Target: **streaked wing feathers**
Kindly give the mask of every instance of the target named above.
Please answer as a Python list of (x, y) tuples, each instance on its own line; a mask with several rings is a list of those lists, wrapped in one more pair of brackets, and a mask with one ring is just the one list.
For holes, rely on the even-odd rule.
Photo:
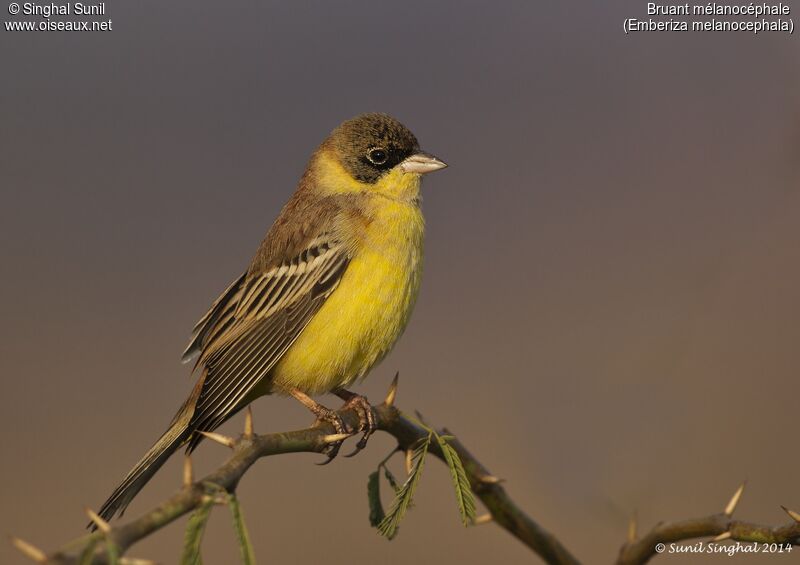
[(227, 419), (297, 338), (337, 285), (349, 262), (345, 247), (328, 238), (322, 237), (314, 240), (297, 256), (262, 274), (240, 278), (238, 288), (230, 287), (201, 322), (193, 342), (197, 341), (202, 351), (198, 364), (205, 365), (203, 386), (192, 417), (194, 429), (211, 430)]
[(213, 330), (224, 330), (230, 321), (242, 295), (243, 291), (242, 286), (247, 273), (243, 274), (235, 280), (229, 286), (212, 305), (208, 312), (201, 318), (193, 328), (189, 343), (182, 355), (182, 362), (186, 363), (202, 350), (207, 343), (212, 340), (213, 336), (219, 333)]

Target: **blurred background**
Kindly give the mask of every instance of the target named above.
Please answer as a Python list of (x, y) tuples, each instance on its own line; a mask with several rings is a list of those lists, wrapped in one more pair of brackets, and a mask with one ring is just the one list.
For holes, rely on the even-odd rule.
[[(247, 262), (301, 174), (312, 150), (339, 121), (365, 111), (387, 111), (404, 121), (450, 168), (426, 179), (424, 209), (428, 224), (425, 276), (415, 315), (400, 344), (359, 390), (378, 402), (399, 369), (399, 407), (452, 430), (506, 485), (516, 501), (587, 564), (613, 561), (635, 510), (641, 526), (720, 511), (741, 481), (749, 480), (738, 514), (769, 525), (788, 522), (779, 504), (800, 510), (796, 430), (800, 328), (800, 191), (800, 43), (786, 33), (622, 33), (624, 17), (644, 17), (644, 3), (421, 2), (140, 2), (106, 3), (114, 31), (104, 33), (0, 32), (0, 189), (1, 403), (0, 529), (51, 550), (83, 532), (85, 506), (97, 507), (167, 424), (195, 381), (178, 359), (194, 323)], [(367, 523), (366, 476), (394, 445), (379, 433), (361, 455), (318, 468), (315, 455), (273, 456), (250, 469), (239, 489), (259, 562), (528, 563), (539, 559), (495, 525), (461, 527), (445, 466), (427, 465), (414, 506), (393, 543), (382, 539)], [(253, 405), (257, 432), (281, 431), (311, 424), (308, 413), (293, 400), (267, 397)], [(205, 541), (205, 563), (236, 563), (238, 556), (228, 514), (223, 508), (214, 514)], [(134, 546), (131, 555), (175, 564), (180, 553), (184, 520)], [(174, 458), (130, 506), (127, 518), (143, 513), (179, 487), (181, 458)], [(211, 471), (229, 455), (221, 446), (205, 443), (195, 459), (198, 474)], [(23, 563), (23, 558), (2, 542), (0, 563)], [(787, 555), (741, 558), (748, 563), (794, 561)], [(671, 563), (720, 562), (670, 555), (656, 560)], [(222, 430), (238, 434), (241, 415)]]

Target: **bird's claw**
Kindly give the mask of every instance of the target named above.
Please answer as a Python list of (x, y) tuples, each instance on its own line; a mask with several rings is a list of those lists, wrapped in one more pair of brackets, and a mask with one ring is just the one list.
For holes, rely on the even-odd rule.
[[(350, 435), (354, 432), (348, 429), (341, 417), (337, 412), (324, 407), (320, 405), (319, 409), (316, 413), (317, 419), (317, 424), (330, 423), (333, 427), (336, 434), (346, 434)], [(330, 443), (324, 452), (327, 457), (325, 461), (316, 464), (321, 465), (327, 465), (337, 456), (344, 440), (343, 439)]]
[(366, 397), (353, 394), (345, 404), (345, 408), (353, 408), (357, 411), (359, 418), (358, 432), (364, 432), (353, 451), (344, 457), (352, 457), (365, 448), (370, 437), (374, 433), (377, 428), (377, 424), (374, 411)]
[[(366, 397), (339, 388), (335, 393), (345, 400), (344, 409), (354, 409), (358, 415), (359, 421), (357, 430), (350, 430), (346, 425), (338, 412), (329, 409), (319, 404), (311, 407), (317, 417), (317, 424), (330, 423), (335, 430), (336, 434), (344, 434), (351, 435), (357, 432), (363, 432), (362, 436), (356, 445), (354, 451), (345, 457), (352, 457), (365, 448), (370, 437), (377, 430), (377, 423), (374, 411)], [(338, 454), (344, 439), (329, 443), (325, 451), (327, 459), (318, 465), (328, 465)]]

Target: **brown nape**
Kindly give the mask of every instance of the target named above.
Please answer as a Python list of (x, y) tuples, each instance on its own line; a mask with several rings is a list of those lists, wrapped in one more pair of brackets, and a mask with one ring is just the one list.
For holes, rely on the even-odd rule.
[(419, 150), (417, 139), (409, 129), (389, 115), (377, 113), (367, 113), (344, 122), (334, 130), (324, 144), (333, 150), (347, 171), (360, 181), (373, 184), (386, 172), (411, 155)]

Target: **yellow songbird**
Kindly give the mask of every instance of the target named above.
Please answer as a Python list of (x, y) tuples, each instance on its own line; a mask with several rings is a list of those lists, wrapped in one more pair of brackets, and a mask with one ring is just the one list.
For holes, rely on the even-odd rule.
[[(441, 160), (421, 151), (413, 133), (388, 114), (364, 114), (339, 125), (313, 154), (297, 188), (267, 234), (246, 271), (225, 290), (195, 327), (183, 360), (199, 355), (196, 367), (203, 369), (198, 382), (164, 434), (134, 467), (99, 510), (105, 520), (122, 511), (171, 454), (185, 443), (190, 453), (203, 437), (196, 432), (213, 430), (260, 395), (289, 394), (298, 399), (322, 421), (330, 422), (339, 433), (350, 433), (336, 413), (313, 400), (309, 395), (333, 392), (359, 411), (361, 437), (356, 449), (362, 449), (375, 428), (373, 412), (366, 399), (345, 389), (363, 377), (388, 353), (405, 328), (418, 293), (422, 270), (424, 226), (419, 194), (421, 175), (447, 166)], [(328, 462), (336, 456), (341, 443), (335, 443), (328, 452)]]

